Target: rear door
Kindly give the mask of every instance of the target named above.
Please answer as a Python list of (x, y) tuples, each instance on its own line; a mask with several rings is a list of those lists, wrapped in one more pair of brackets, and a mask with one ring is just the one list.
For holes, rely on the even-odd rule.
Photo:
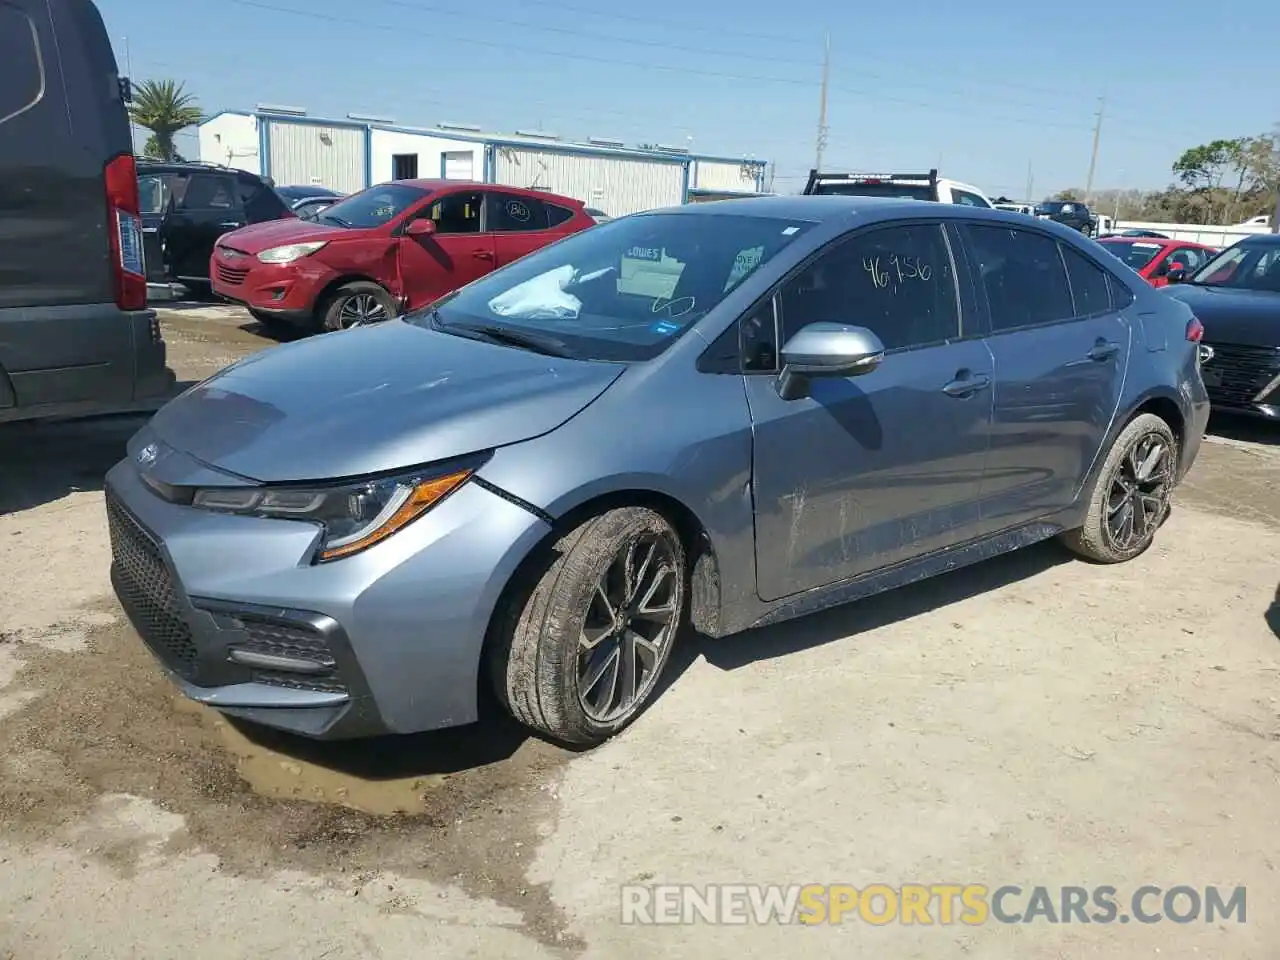
[(1122, 311), (1113, 308), (1107, 274), (1102, 266), (1069, 244), (1037, 230), (969, 222), (963, 229), (980, 299), (986, 305), (990, 333), (986, 341), (995, 362), (995, 392), (991, 448), (982, 488), (984, 532), (990, 533), (1053, 514), (1073, 503), (1104, 441), (1117, 410), (1130, 351), (1131, 328)]
[(175, 182), (174, 196), (161, 228), (161, 236), (166, 252), (166, 260), (173, 277), (186, 282), (207, 283), (209, 278), (209, 261), (217, 237), (245, 225), (246, 221), (235, 174), (218, 170), (194, 170), (185, 177), (185, 184), (179, 193)]
[(0, 417), (9, 408), (85, 400), (126, 401), (132, 398), (135, 366), (134, 327), (116, 306), (104, 170), (109, 160), (131, 153), (128, 124), (114, 59), (100, 14), (87, 0), (51, 4), (43, 0), (0, 0)]
[(556, 237), (551, 233), (547, 206), (539, 199), (508, 192), (492, 190), (486, 192), (486, 227), (494, 236), (497, 267), (505, 266), (544, 246)]

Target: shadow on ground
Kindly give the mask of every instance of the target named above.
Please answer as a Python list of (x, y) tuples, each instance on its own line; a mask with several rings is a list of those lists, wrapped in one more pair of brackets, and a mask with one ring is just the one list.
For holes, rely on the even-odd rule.
[(1219, 413), (1213, 413), (1208, 424), (1208, 432), (1216, 436), (1237, 441), (1270, 445), (1280, 445), (1280, 423), (1250, 417)]
[[(50, 503), (74, 492), (101, 490), (105, 473), (123, 457), (127, 440), (148, 421), (149, 413), (69, 420), (26, 422), (0, 425), (0, 516)], [(192, 382), (180, 381), (173, 388), (173, 397), (191, 386)]]
[(1280, 640), (1280, 587), (1277, 587), (1276, 595), (1272, 603), (1265, 613), (1264, 618), (1272, 631)]

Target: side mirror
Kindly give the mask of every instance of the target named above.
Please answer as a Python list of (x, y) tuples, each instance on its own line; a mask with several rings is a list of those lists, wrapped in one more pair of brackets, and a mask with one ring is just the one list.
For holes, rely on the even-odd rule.
[(781, 351), (782, 368), (778, 382), (779, 395), (785, 400), (798, 399), (806, 394), (808, 378), (835, 377), (844, 378), (866, 374), (878, 368), (884, 357), (885, 346), (873, 332), (863, 327), (829, 322), (815, 322), (804, 327), (786, 342)]
[(404, 234), (408, 236), (429, 236), (433, 235), (438, 231), (434, 220), (424, 217), (410, 221), (405, 228)]
[(1185, 281), (1187, 274), (1187, 270), (1185, 266), (1180, 264), (1176, 264), (1169, 267), (1165, 275), (1169, 284), (1179, 283)]

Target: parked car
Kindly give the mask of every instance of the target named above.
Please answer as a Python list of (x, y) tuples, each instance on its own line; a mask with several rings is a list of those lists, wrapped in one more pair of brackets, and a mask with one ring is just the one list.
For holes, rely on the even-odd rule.
[(1051, 220), (1062, 224), (1087, 236), (1093, 236), (1095, 223), (1094, 216), (1086, 204), (1076, 201), (1043, 201), (1036, 206), (1036, 214), (1038, 218)]
[(1147, 549), (1168, 510), (1170, 491), (1196, 458), (1209, 409), (1197, 362), (1198, 323), (1189, 310), (1061, 226), (992, 210), (885, 200), (779, 197), (721, 201), (628, 216), (566, 238), (395, 321), (279, 346), (233, 365), (168, 405), (137, 435), (105, 481), (116, 591), (141, 635), (187, 695), (239, 717), (319, 738), (416, 731), (474, 721), (482, 680), (523, 723), (559, 741), (594, 744), (626, 727), (653, 697), (683, 622), (716, 638), (869, 595), (1056, 535), (1097, 562), (1124, 562)]
[(811, 169), (803, 195), (833, 195), (913, 199), (986, 208), (992, 208), (992, 202), (979, 188), (954, 180), (939, 177), (936, 168), (924, 174), (898, 173), (822, 173)]
[(0, 190), (0, 421), (153, 409), (169, 394), (175, 378), (166, 365), (166, 348), (154, 312), (147, 309), (138, 188), (126, 109), (129, 81), (118, 77), (115, 58), (100, 13), (90, 0), (7, 0), (0, 4)]
[(1217, 254), (1218, 249), (1205, 245), (1184, 241), (1112, 236), (1099, 239), (1100, 245), (1138, 273), (1153, 286), (1165, 286), (1168, 282), (1168, 275), (1171, 270), (1178, 269), (1184, 274), (1192, 273)]
[(1192, 309), (1205, 326), (1205, 343), (1212, 348), (1212, 359), (1204, 364), (1203, 375), (1214, 409), (1280, 420), (1280, 236), (1264, 234), (1243, 239), (1227, 248), (1185, 280), (1183, 270), (1170, 271), (1168, 293)]
[(283, 198), (297, 216), (302, 219), (314, 220), (319, 213), (346, 195), (323, 187), (313, 186), (284, 186), (275, 188), (277, 194)]
[(1144, 229), (1129, 229), (1116, 233), (1107, 232), (1097, 239), (1116, 237), (1141, 237), (1157, 239), (1171, 239), (1165, 234), (1156, 231)]
[(296, 217), (284, 200), (276, 193), (270, 181), (252, 173), (213, 164), (189, 161), (173, 162), (139, 160), (137, 166), (146, 247), (147, 281), (161, 287), (176, 283), (198, 292), (209, 288), (209, 259), (217, 237), (246, 225)]
[(544, 192), (450, 180), (402, 180), (373, 186), (324, 209), (314, 222), (298, 220), (249, 227), (220, 238), (213, 254), (213, 289), (220, 297), (246, 305), (254, 317), (267, 324), (295, 324), (328, 331), (382, 321), (430, 302), (557, 239), (595, 225), (580, 201)]
[(994, 208), (1033, 217), (1035, 216), (1035, 205), (1010, 202), (995, 202)]
[(598, 223), (603, 223), (613, 219), (603, 211), (596, 208), (588, 207), (583, 209), (587, 215), (591, 217)]

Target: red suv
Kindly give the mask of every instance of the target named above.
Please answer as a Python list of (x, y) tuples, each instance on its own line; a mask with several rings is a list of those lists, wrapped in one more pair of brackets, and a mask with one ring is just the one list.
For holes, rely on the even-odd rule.
[(426, 304), (553, 241), (595, 225), (581, 201), (537, 191), (456, 181), (408, 180), (376, 185), (329, 206), (313, 220), (288, 219), (252, 225), (219, 237), (210, 260), (212, 289), (221, 297), (245, 305), (256, 319), (268, 325), (295, 323), (330, 331), (380, 321)]

